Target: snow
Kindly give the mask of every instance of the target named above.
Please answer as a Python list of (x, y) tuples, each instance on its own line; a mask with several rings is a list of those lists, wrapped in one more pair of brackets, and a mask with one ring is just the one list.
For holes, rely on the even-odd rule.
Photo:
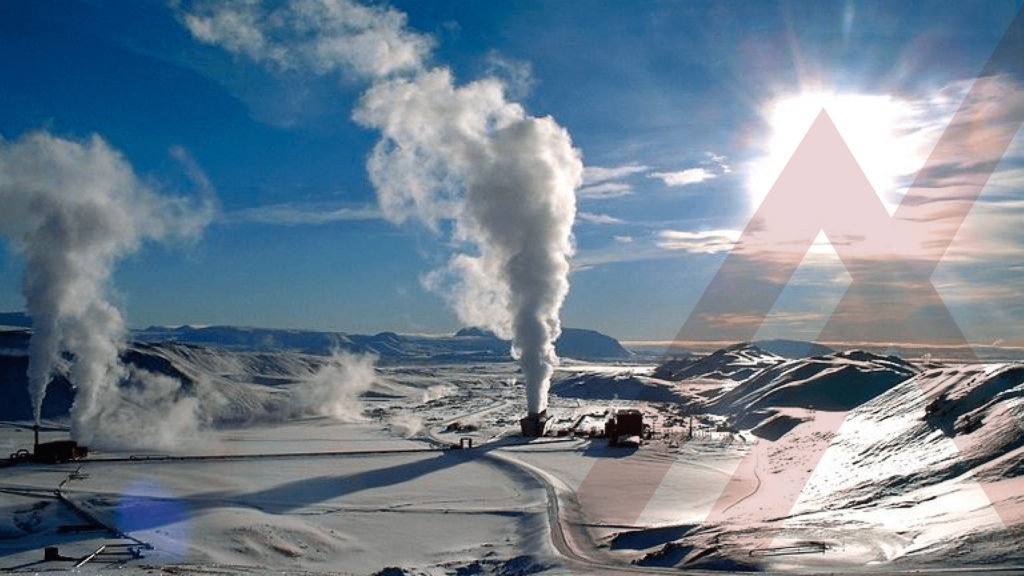
[[(371, 573), (386, 566), (420, 567), (474, 561), (487, 556), (514, 557), (526, 551), (542, 556), (546, 551), (524, 535), (542, 530), (545, 507), (543, 490), (511, 471), (458, 451), (390, 453), (386, 450), (423, 450), (423, 444), (372, 433), (366, 426), (308, 422), (233, 432), (211, 440), (217, 448), (233, 447), (232, 454), (285, 453), (287, 446), (318, 450), (359, 447), (365, 454), (315, 457), (309, 456), (203, 461), (171, 460), (103, 462), (104, 453), (78, 464), (50, 468), (30, 465), (2, 470), (4, 487), (12, 485), (14, 477), (21, 486), (52, 489), (79, 466), (84, 479), (70, 481), (64, 490), (67, 498), (107, 524), (155, 547), (146, 553), (146, 562), (230, 566), (264, 566), (282, 570), (295, 569)], [(64, 514), (51, 500), (30, 536), (13, 524), (1, 527), (7, 537), (0, 543), (5, 567), (27, 564), (42, 557), (39, 549), (61, 525), (82, 521)], [(79, 557), (111, 538), (91, 532), (64, 536), (60, 543), (62, 552)], [(4, 494), (5, 505), (20, 509), (32, 499)]]
[[(106, 543), (148, 543), (138, 559), (102, 557), (80, 569), (82, 573), (273, 573), (552, 574), (655, 570), (669, 567), (776, 570), (917, 569), (1020, 565), (1023, 560), (1015, 537), (1024, 525), (1024, 432), (1024, 366), (1012, 363), (971, 366), (915, 363), (864, 352), (840, 352), (814, 358), (784, 358), (747, 345), (658, 367), (643, 363), (570, 361), (557, 373), (549, 408), (555, 430), (566, 430), (581, 418), (596, 430), (610, 408), (639, 407), (655, 434), (639, 448), (610, 448), (603, 439), (567, 436), (529, 440), (517, 436), (524, 393), (513, 362), (397, 363), (376, 368), (380, 378), (361, 397), (361, 417), (346, 423), (322, 417), (251, 417), (257, 409), (317, 372), (327, 359), (298, 353), (250, 353), (176, 344), (145, 344), (138, 347), (155, 369), (182, 374), (200, 397), (215, 398), (231, 410), (168, 450), (97, 451), (84, 462), (58, 465), (21, 464), (0, 469), (0, 568), (34, 571), (71, 570), (70, 563), (42, 563), (42, 547), (57, 545), (64, 556), (81, 557)], [(0, 447), (11, 452), (30, 443), (31, 433), (16, 426), (0, 426)], [(440, 449), (465, 437), (474, 439), (472, 450)], [(58, 419), (42, 440), (65, 437)], [(88, 527), (82, 513), (119, 533)], [(59, 486), (68, 504), (53, 498)]]

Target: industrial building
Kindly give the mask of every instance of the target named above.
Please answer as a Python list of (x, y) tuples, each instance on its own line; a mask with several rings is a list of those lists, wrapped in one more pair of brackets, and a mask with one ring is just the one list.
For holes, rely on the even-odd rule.
[(47, 464), (57, 464), (82, 459), (88, 456), (88, 449), (73, 440), (62, 440), (40, 443), (39, 438), (39, 425), (33, 425), (34, 445), (32, 454), (23, 449), (11, 455), (11, 462), (24, 461), (30, 461)]
[(621, 409), (611, 415), (606, 424), (605, 432), (610, 444), (614, 446), (639, 446), (644, 433), (643, 414), (639, 409)]
[(643, 413), (636, 409), (610, 409), (600, 412), (582, 414), (571, 424), (562, 428), (552, 425), (552, 419), (546, 410), (538, 414), (530, 414), (520, 420), (521, 432), (524, 437), (540, 437), (548, 433), (561, 436), (572, 434), (593, 437), (606, 437), (611, 446), (639, 446), (646, 433)]

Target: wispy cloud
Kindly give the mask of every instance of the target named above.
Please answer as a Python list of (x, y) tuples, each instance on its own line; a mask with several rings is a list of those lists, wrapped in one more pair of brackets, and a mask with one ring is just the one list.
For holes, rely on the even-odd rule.
[(661, 179), (666, 186), (676, 187), (699, 183), (708, 180), (715, 178), (716, 174), (702, 167), (698, 167), (680, 171), (662, 172), (655, 172), (648, 174), (649, 178)]
[(653, 179), (660, 179), (667, 187), (680, 187), (699, 183), (713, 179), (719, 176), (731, 173), (731, 168), (727, 163), (727, 157), (713, 152), (705, 152), (703, 161), (698, 162), (698, 166), (687, 168), (682, 170), (649, 172), (646, 177)]
[(668, 250), (684, 250), (691, 253), (698, 253), (711, 254), (730, 251), (742, 233), (738, 230), (720, 229), (722, 230), (695, 231), (663, 230), (658, 233), (656, 243), (658, 247)]
[(715, 326), (734, 328), (744, 327), (749, 328), (757, 328), (768, 322), (778, 325), (797, 325), (821, 321), (822, 314), (815, 312), (776, 312), (766, 318), (759, 314), (726, 313), (718, 314), (702, 314), (701, 317), (709, 324)]
[(577, 215), (577, 219), (593, 224), (601, 225), (624, 224), (625, 221), (607, 214), (586, 212), (579, 212)]
[(629, 164), (613, 167), (585, 166), (583, 176), (583, 184), (585, 187), (607, 181), (620, 180), (629, 176), (646, 172), (650, 170), (649, 166), (636, 163)]
[(603, 246), (581, 250), (573, 257), (573, 269), (578, 272), (602, 266), (621, 263), (679, 258), (681, 254), (714, 255), (729, 251), (741, 233), (735, 230), (685, 231), (663, 229), (653, 234), (633, 235), (612, 235), (609, 243)]
[(169, 150), (170, 155), (183, 167), (186, 176), (199, 191), (206, 196), (210, 197), (214, 197), (216, 192), (207, 175), (189, 151), (188, 149), (180, 145), (174, 145)]
[(577, 197), (588, 199), (603, 199), (619, 197), (630, 195), (634, 193), (632, 185), (622, 182), (605, 182), (598, 184), (589, 186), (585, 186), (577, 190)]
[(188, 10), (179, 9), (179, 17), (194, 38), (203, 43), (221, 46), (233, 54), (245, 56), (256, 62), (272, 64), (283, 70), (301, 70), (323, 75), (338, 70), (357, 77), (383, 77), (399, 72), (420, 69), (433, 47), (433, 39), (407, 29), (407, 18), (404, 13), (387, 7), (369, 6), (347, 0), (296, 0), (268, 7), (259, 2), (209, 0), (197, 3)]
[(605, 199), (630, 195), (634, 193), (633, 186), (623, 180), (632, 176), (648, 172), (651, 167), (637, 163), (631, 163), (613, 167), (593, 166), (586, 166), (584, 170), (582, 187), (577, 190), (577, 197), (587, 199)]
[(709, 159), (708, 163), (711, 163), (717, 165), (720, 171), (725, 174), (731, 173), (731, 167), (727, 164), (728, 158), (723, 155), (717, 154), (713, 152), (707, 152), (706, 155)]
[(507, 94), (511, 99), (520, 100), (526, 97), (532, 91), (536, 84), (536, 80), (533, 74), (532, 65), (527, 61), (515, 59), (501, 54), (496, 51), (491, 51), (486, 55), (487, 67), (487, 75), (500, 79), (503, 83)]
[(588, 270), (603, 266), (629, 262), (647, 261), (672, 258), (675, 253), (658, 247), (648, 242), (642, 242), (632, 237), (626, 236), (620, 238), (633, 238), (632, 240), (626, 241), (616, 239), (614, 243), (601, 248), (584, 250), (579, 251), (572, 259), (572, 269), (577, 272)]
[(666, 186), (677, 187), (702, 182), (732, 172), (726, 157), (712, 152), (706, 152), (706, 159), (699, 166), (677, 171), (656, 171), (650, 166), (634, 162), (624, 165), (608, 167), (602, 166), (587, 166), (584, 170), (582, 187), (577, 191), (578, 197), (596, 199), (610, 198), (634, 194), (634, 186), (625, 180), (633, 176), (645, 175), (649, 179), (660, 179)]
[(249, 223), (286, 226), (313, 226), (348, 221), (358, 221), (383, 219), (380, 209), (373, 206), (326, 206), (322, 204), (305, 204), (283, 203), (248, 208), (224, 214), (223, 221), (230, 224)]

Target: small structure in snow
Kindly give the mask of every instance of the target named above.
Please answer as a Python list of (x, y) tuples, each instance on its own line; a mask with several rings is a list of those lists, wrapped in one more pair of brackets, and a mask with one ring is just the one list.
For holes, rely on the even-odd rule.
[(43, 443), (36, 445), (33, 459), (37, 462), (41, 463), (54, 464), (67, 462), (84, 458), (87, 456), (88, 452), (87, 448), (79, 445), (73, 440), (56, 441)]
[(613, 414), (606, 424), (606, 434), (609, 439), (609, 443), (614, 446), (638, 446), (644, 433), (643, 424), (643, 413), (636, 409), (622, 409)]
[(34, 462), (49, 464), (57, 464), (85, 458), (88, 454), (88, 449), (73, 440), (63, 440), (40, 443), (39, 438), (39, 424), (33, 426), (34, 436), (34, 451), (30, 455), (27, 450), (20, 450), (11, 455), (10, 461), (14, 462), (30, 460)]
[(544, 435), (549, 418), (546, 409), (537, 414), (529, 414), (520, 420), (521, 430), (523, 436), (528, 437), (540, 437)]

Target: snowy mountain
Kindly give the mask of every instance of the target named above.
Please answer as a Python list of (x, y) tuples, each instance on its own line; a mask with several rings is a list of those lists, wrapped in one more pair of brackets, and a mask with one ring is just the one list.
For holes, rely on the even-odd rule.
[[(1024, 520), (1019, 511), (1024, 475), (1024, 365), (1016, 363), (986, 364), (914, 364), (898, 358), (855, 350), (802, 359), (784, 359), (752, 345), (737, 345), (700, 358), (669, 361), (655, 369), (662, 386), (671, 385), (692, 411), (725, 417), (733, 430), (743, 430), (753, 438), (745, 456), (702, 524), (677, 531), (680, 536), (667, 540), (658, 536), (670, 527), (624, 533), (621, 537), (653, 543), (638, 564), (696, 567), (752, 566), (750, 551), (772, 554), (777, 550), (827, 550), (833, 562), (859, 567), (869, 562), (948, 566), (951, 557), (966, 566), (1005, 561), (1024, 534)], [(785, 569), (788, 559), (765, 559), (757, 567)]]
[[(730, 416), (742, 427), (757, 423), (776, 408), (799, 408), (832, 411), (850, 410), (870, 400), (917, 373), (917, 368), (901, 360), (861, 351), (849, 351), (801, 360), (787, 360), (755, 369), (746, 368), (750, 360), (744, 363), (744, 370), (752, 370), (746, 378), (741, 378), (734, 387), (723, 388), (722, 394), (711, 401), (708, 407), (714, 412)], [(773, 358), (761, 357), (762, 362), (771, 362)]]
[(677, 381), (695, 378), (738, 381), (745, 379), (766, 368), (775, 366), (786, 361), (782, 357), (762, 350), (757, 346), (746, 343), (740, 343), (714, 352), (705, 356), (694, 356), (671, 359), (663, 363), (654, 371), (653, 377), (665, 380)]
[[(467, 362), (507, 360), (510, 355), (511, 344), (490, 332), (475, 328), (462, 329), (453, 335), (417, 335), (383, 332), (372, 335), (365, 335), (304, 330), (293, 330), (222, 326), (195, 327), (183, 326), (179, 327), (152, 327), (131, 333), (136, 340), (151, 342), (175, 342), (206, 345), (254, 352), (263, 351), (290, 351), (308, 354), (329, 355), (335, 350), (343, 350), (354, 353), (374, 353), (384, 362), (391, 360), (421, 360), (437, 362)], [(614, 339), (595, 331), (570, 328), (563, 328), (561, 337), (555, 342), (558, 356), (581, 359), (613, 359), (630, 357), (630, 353)]]

